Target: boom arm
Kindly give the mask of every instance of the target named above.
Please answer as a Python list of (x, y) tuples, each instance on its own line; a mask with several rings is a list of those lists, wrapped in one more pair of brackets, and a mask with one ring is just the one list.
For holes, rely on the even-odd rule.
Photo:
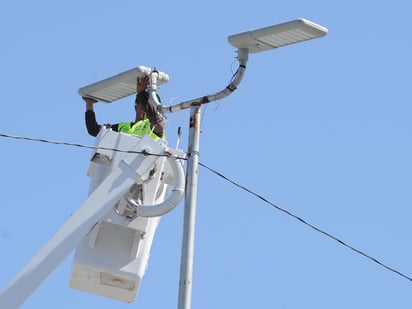
[(158, 149), (148, 149), (147, 144), (143, 148), (138, 144), (131, 150), (136, 153), (127, 153), (123, 159), (112, 171), (98, 187), (93, 191), (82, 205), (46, 244), (32, 259), (0, 295), (0, 308), (18, 309), (35, 290), (60, 263), (70, 254), (93, 227), (102, 217), (127, 191), (136, 181), (140, 181), (143, 175), (148, 172), (158, 158), (155, 156), (147, 156), (135, 154), (144, 151), (151, 153), (157, 153)]

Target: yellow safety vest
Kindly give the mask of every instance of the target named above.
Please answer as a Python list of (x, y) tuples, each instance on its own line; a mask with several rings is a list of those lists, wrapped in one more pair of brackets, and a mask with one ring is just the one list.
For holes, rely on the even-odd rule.
[(148, 119), (137, 121), (132, 127), (130, 122), (122, 122), (118, 124), (118, 132), (128, 133), (129, 134), (141, 136), (148, 135), (157, 141), (161, 138), (155, 134), (150, 127), (150, 120)]

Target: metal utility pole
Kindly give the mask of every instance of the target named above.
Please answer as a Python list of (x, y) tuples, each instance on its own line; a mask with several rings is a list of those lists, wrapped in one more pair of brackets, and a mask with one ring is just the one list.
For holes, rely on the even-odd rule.
[(199, 155), (200, 120), (200, 106), (191, 108), (189, 131), (188, 155), (186, 181), (184, 215), (182, 243), (181, 256), (179, 289), (178, 309), (187, 309), (191, 308), (192, 282), (194, 249), (195, 227), (196, 204), (197, 194), (198, 167)]
[(178, 309), (190, 309), (191, 307), (194, 241), (198, 170), (199, 146), (200, 124), (200, 105), (221, 99), (233, 93), (236, 89), (243, 77), (247, 62), (249, 53), (256, 53), (320, 37), (327, 34), (327, 29), (310, 21), (303, 19), (299, 19), (293, 21), (268, 27), (236, 34), (228, 37), (229, 42), (238, 49), (239, 68), (234, 75), (230, 84), (223, 90), (214, 94), (181, 103), (171, 107), (161, 107), (164, 112), (174, 112), (191, 107), (189, 135), (188, 156), (186, 179), (186, 190), (184, 214), (182, 247), (181, 256), (179, 290)]

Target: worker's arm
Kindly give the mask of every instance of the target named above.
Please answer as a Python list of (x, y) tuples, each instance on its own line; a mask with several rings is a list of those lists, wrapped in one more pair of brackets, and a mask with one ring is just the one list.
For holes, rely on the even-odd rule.
[(86, 104), (85, 121), (86, 127), (88, 132), (91, 136), (95, 136), (99, 133), (100, 127), (97, 123), (94, 111), (94, 106), (93, 106), (97, 101), (97, 100), (85, 97), (82, 97)]

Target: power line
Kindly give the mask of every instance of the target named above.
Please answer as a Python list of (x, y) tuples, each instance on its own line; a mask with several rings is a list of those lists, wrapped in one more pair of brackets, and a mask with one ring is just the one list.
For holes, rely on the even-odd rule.
[(412, 282), (412, 278), (393, 268), (381, 262), (375, 258), (369, 255), (358, 249), (357, 249), (338, 238), (312, 224), (298, 216), (283, 208), (282, 208), (268, 200), (262, 196), (251, 190), (239, 184), (232, 180), (215, 170), (205, 165), (205, 164), (200, 163), (198, 164), (227, 181), (258, 198), (280, 211), (292, 217), (297, 220), (316, 231), (334, 240), (340, 244), (361, 255), (376, 263), (381, 266), (390, 271)]
[[(87, 145), (82, 144), (65, 142), (49, 140), (36, 138), (12, 135), (0, 133), (0, 137), (2, 137), (21, 140), (32, 141), (47, 143), (59, 145), (73, 146), (76, 147), (92, 149), (99, 150), (99, 149), (126, 153), (133, 153), (163, 157), (167, 157), (170, 155), (166, 154), (160, 154), (148, 153), (144, 151), (140, 151), (126, 150), (118, 149), (107, 147), (103, 147)], [(177, 157), (177, 159), (181, 159), (186, 160), (186, 158)]]
[[(363, 256), (384, 268), (412, 282), (412, 278), (397, 270), (387, 265), (366, 253), (348, 244), (342, 240), (325, 231), (310, 223), (304, 219), (279, 206), (270, 201), (261, 195), (223, 175), (223, 174), (215, 170), (200, 162), (199, 165), (239, 188), (258, 198), (269, 205), (295, 219), (314, 230), (328, 237), (354, 252)], [(169, 156), (166, 154), (150, 154), (152, 153), (134, 151), (94, 146), (72, 143), (27, 137), (4, 134), (0, 133), (0, 137), (39, 142), (61, 145), (93, 149), (101, 149), (121, 152), (130, 153), (137, 153), (146, 155), (163, 156)], [(180, 159), (187, 159), (185, 158), (177, 158)]]

